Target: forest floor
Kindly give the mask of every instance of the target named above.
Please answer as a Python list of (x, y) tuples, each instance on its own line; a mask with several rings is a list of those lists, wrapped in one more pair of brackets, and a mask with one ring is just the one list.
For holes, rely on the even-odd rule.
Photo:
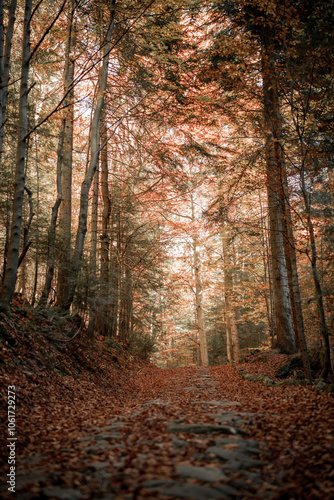
[[(290, 386), (268, 387), (264, 383), (245, 380), (239, 373), (239, 368), (226, 365), (207, 368), (190, 367), (164, 370), (139, 360), (126, 349), (99, 338), (89, 345), (79, 337), (67, 344), (65, 332), (61, 343), (52, 340), (57, 332), (72, 328), (71, 324), (57, 325), (54, 317), (43, 317), (37, 324), (35, 314), (27, 310), (17, 314), (12, 322), (2, 323), (8, 333), (7, 343), (0, 343), (2, 354), (0, 369), (2, 385), (1, 409), (6, 421), (1, 433), (7, 441), (1, 448), (1, 499), (99, 499), (103, 500), (146, 499), (170, 500), (182, 498), (195, 499), (334, 499), (334, 438), (333, 396), (324, 392), (315, 392), (312, 387)], [(244, 363), (241, 368), (271, 376), (285, 358), (278, 355), (267, 355), (266, 362)], [(15, 441), (8, 440), (7, 415), (7, 385), (15, 395)], [(8, 459), (11, 449), (15, 453), (15, 470), (10, 478)], [(15, 476), (15, 495), (7, 490)], [(16, 443), (10, 448), (5, 444)]]

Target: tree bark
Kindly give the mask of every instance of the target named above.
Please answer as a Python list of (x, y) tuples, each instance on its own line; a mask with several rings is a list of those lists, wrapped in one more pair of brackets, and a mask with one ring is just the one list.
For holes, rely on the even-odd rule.
[(90, 338), (93, 338), (95, 327), (97, 300), (97, 260), (96, 256), (97, 250), (97, 241), (98, 219), (98, 198), (99, 176), (99, 169), (97, 168), (94, 175), (93, 188), (91, 220), (91, 237), (90, 260), (90, 266), (89, 273), (90, 277), (89, 288), (89, 315), (88, 334)]
[[(200, 366), (209, 366), (206, 332), (205, 327), (205, 319), (203, 305), (203, 289), (201, 277), (200, 266), (200, 259), (198, 253), (198, 241), (196, 236), (193, 236), (192, 239), (193, 261), (193, 265), (195, 280), (195, 290), (196, 312), (198, 328), (200, 351)], [(191, 194), (191, 199), (192, 221), (195, 222), (195, 216), (193, 194)]]
[(59, 140), (59, 144), (63, 148), (58, 147), (58, 161), (61, 160), (61, 190), (58, 189), (58, 198), (55, 204), (55, 211), (53, 215), (59, 222), (59, 241), (58, 256), (59, 254), (57, 289), (57, 304), (61, 305), (68, 291), (70, 277), (71, 261), (71, 232), (72, 210), (71, 206), (72, 192), (72, 168), (73, 146), (74, 112), (74, 90), (73, 86), (75, 65), (75, 60), (74, 53), (76, 42), (76, 37), (74, 24), (75, 0), (70, 0), (68, 6), (67, 29), (67, 36), (65, 54), (64, 83), (64, 95), (66, 95), (64, 102), (65, 108), (63, 112), (62, 127)]
[(8, 15), (8, 21), (6, 31), (6, 40), (4, 41), (3, 9), (3, 0), (0, 0), (0, 186), (1, 184), (2, 160), (2, 153), (4, 132), (6, 117), (6, 111), (8, 92), (10, 65), (10, 59), (14, 26), (15, 22), (15, 16), (17, 0), (11, 0)]
[(29, 237), (30, 228), (31, 226), (32, 220), (35, 215), (33, 207), (32, 193), (30, 189), (25, 186), (25, 190), (28, 195), (29, 203), (29, 216), (23, 231), (23, 236), (22, 251), (19, 257), (18, 264), (18, 269), (23, 263), (21, 270), (18, 288), (23, 297), (25, 296), (27, 276), (26, 275), (26, 262), (25, 257), (32, 243), (28, 241)]
[(285, 216), (283, 220), (284, 244), (290, 293), (292, 313), (296, 343), (302, 357), (304, 374), (307, 379), (312, 380), (312, 376), (306, 341), (302, 309), (297, 266), (296, 250), (295, 245), (292, 227), (292, 222), (289, 203), (286, 174), (284, 169), (283, 190), (285, 194)]
[(68, 292), (62, 301), (62, 308), (69, 309), (73, 301), (74, 295), (81, 266), (85, 237), (87, 230), (87, 219), (89, 191), (97, 167), (99, 152), (99, 123), (104, 100), (104, 96), (106, 88), (108, 71), (109, 55), (111, 48), (111, 38), (114, 26), (116, 0), (112, 1), (112, 8), (109, 25), (105, 42), (103, 49), (103, 60), (99, 70), (97, 89), (97, 99), (92, 121), (90, 142), (91, 148), (91, 154), (89, 166), (81, 186), (80, 205), (79, 220), (76, 239), (71, 277), (71, 282), (68, 288)]
[(112, 300), (113, 294), (110, 290), (110, 256), (109, 254), (112, 235), (110, 229), (110, 219), (112, 206), (108, 182), (108, 149), (107, 140), (108, 142), (106, 107), (105, 105), (101, 113), (100, 126), (101, 150), (100, 156), (101, 160), (101, 182), (100, 180), (102, 199), (103, 204), (102, 215), (101, 242), (100, 288), (100, 299), (99, 312), (97, 320), (97, 330), (103, 335), (109, 335), (110, 331), (110, 312), (109, 301)]
[(17, 276), (21, 231), (22, 219), (22, 212), (25, 183), (25, 165), (28, 119), (28, 112), (27, 108), (28, 100), (29, 54), (30, 56), (30, 27), (32, 4), (32, 0), (26, 0), (25, 7), (24, 25), (22, 43), (22, 58), (18, 126), (18, 137), (16, 151), (16, 162), (14, 192), (12, 219), (7, 262), (3, 285), (0, 297), (0, 308), (5, 314), (10, 315), (10, 304), (14, 293)]
[(271, 249), (271, 255), (273, 279), (273, 285), (277, 334), (276, 347), (283, 353), (291, 354), (296, 352), (296, 347), (293, 328), (289, 286), (284, 246), (283, 231), (283, 220), (285, 215), (282, 203), (284, 196), (282, 189), (283, 159), (283, 148), (281, 142), (281, 120), (279, 112), (279, 104), (277, 90), (277, 84), (274, 71), (274, 54), (269, 35), (265, 35), (262, 40), (262, 67), (263, 89), (264, 123), (266, 135), (266, 143), (265, 147), (266, 157), (268, 204), (270, 227), (269, 226)]
[(226, 323), (227, 353), (227, 358), (230, 363), (239, 362), (240, 355), (239, 340), (233, 303), (233, 281), (231, 267), (231, 260), (228, 247), (228, 236), (225, 224), (222, 241), (223, 239), (224, 279), (225, 311)]
[(58, 143), (57, 160), (57, 178), (56, 182), (57, 186), (57, 198), (52, 209), (48, 238), (48, 259), (46, 273), (45, 282), (39, 303), (39, 306), (43, 307), (46, 305), (51, 289), (55, 267), (55, 253), (56, 231), (57, 220), (59, 207), (62, 199), (61, 176), (62, 155), (63, 147), (63, 141), (65, 133), (65, 117), (63, 117)]
[(311, 213), (311, 205), (307, 191), (305, 180), (304, 164), (303, 163), (300, 173), (303, 196), (307, 219), (307, 224), (311, 248), (311, 264), (317, 304), (320, 324), (321, 335), (323, 340), (324, 358), (323, 369), (321, 375), (322, 378), (326, 378), (332, 371), (331, 364), (331, 357), (329, 337), (324, 308), (323, 299), (323, 292), (319, 276), (317, 265), (317, 257), (318, 259), (313, 223)]

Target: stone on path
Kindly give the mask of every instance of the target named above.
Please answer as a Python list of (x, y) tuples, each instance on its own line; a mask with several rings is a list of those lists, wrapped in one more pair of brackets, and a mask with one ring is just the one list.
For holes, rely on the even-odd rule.
[(236, 434), (247, 436), (248, 434), (247, 432), (241, 429), (235, 427), (219, 425), (209, 424), (181, 424), (170, 422), (167, 428), (167, 432), (174, 433), (188, 433), (203, 434), (217, 432), (225, 434), (238, 435)]
[(233, 401), (218, 401), (215, 400), (211, 401), (194, 401), (189, 403), (194, 405), (198, 404), (202, 405), (221, 406), (223, 407), (228, 406), (241, 406), (241, 403)]
[(265, 461), (250, 458), (241, 450), (230, 450), (216, 446), (212, 446), (207, 449), (207, 453), (212, 453), (221, 458), (227, 461), (240, 461), (244, 467), (252, 467), (262, 465)]
[(177, 474), (183, 477), (195, 478), (196, 479), (207, 482), (215, 482), (221, 480), (226, 480), (227, 478), (220, 468), (216, 467), (195, 466), (187, 465), (179, 465), (175, 467), (175, 469)]
[(80, 492), (72, 488), (63, 488), (56, 486), (52, 486), (44, 488), (43, 488), (42, 492), (45, 498), (56, 498), (59, 500), (77, 500), (81, 498), (82, 496)]
[(212, 500), (217, 499), (224, 500), (228, 500), (230, 497), (217, 489), (206, 486), (199, 485), (195, 484), (175, 482), (177, 481), (165, 485), (157, 486), (156, 487), (148, 485), (145, 483), (141, 484), (146, 488), (156, 490), (163, 495), (172, 496), (179, 498), (185, 498), (199, 500)]

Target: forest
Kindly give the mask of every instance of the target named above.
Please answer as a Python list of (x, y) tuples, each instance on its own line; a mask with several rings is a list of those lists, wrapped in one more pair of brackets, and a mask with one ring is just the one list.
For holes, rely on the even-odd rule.
[[(139, 498), (329, 498), (334, 491), (328, 484), (334, 478), (329, 466), (333, 445), (329, 409), (334, 391), (333, 363), (334, 297), (334, 0), (0, 0), (0, 344), (2, 355), (0, 378), (18, 391), (18, 406), (26, 415), (34, 408), (25, 424), (22, 418), (21, 457), (35, 454), (40, 422), (46, 421), (44, 451), (49, 447), (47, 435), (63, 430), (76, 443), (76, 418), (82, 432), (86, 421), (111, 433), (117, 441), (121, 420), (136, 428), (135, 409), (141, 403), (138, 420), (156, 419), (171, 397), (167, 413), (193, 425), (196, 400), (203, 427), (211, 408), (221, 411), (220, 397), (227, 397), (231, 405), (212, 429), (198, 432), (211, 433), (205, 449), (223, 460), (228, 451), (218, 452), (210, 441), (225, 423), (235, 430), (229, 434), (245, 436), (240, 416), (233, 405), (243, 405), (246, 428), (262, 407), (255, 433), (256, 447), (264, 441), (272, 454), (277, 451), (275, 465), (265, 465), (265, 450), (257, 452), (261, 459), (232, 457), (242, 468), (263, 467), (263, 479), (222, 478), (225, 474), (213, 460), (204, 476), (187, 447), (177, 473), (192, 478), (188, 484), (156, 483), (162, 474), (173, 478), (170, 454), (148, 459), (146, 468), (156, 471), (147, 478), (138, 464), (147, 451), (149, 435), (138, 444), (149, 428), (138, 428), (136, 439), (127, 431), (127, 451), (137, 443), (138, 450), (116, 460), (119, 471), (110, 499)], [(49, 477), (20, 485), (26, 498), (110, 498), (101, 478), (78, 479), (76, 465), (72, 476), (63, 479), (68, 490), (49, 485)], [(271, 416), (281, 412), (281, 405), (286, 407), (291, 432), (280, 438)], [(56, 464), (80, 456), (78, 449), (68, 458), (64, 442), (53, 449)], [(66, 420), (61, 394), (71, 399), (76, 386), (75, 412)], [(295, 406), (298, 402), (305, 441), (294, 438)], [(94, 463), (111, 463), (106, 444), (101, 452), (94, 450)], [(98, 403), (99, 397), (107, 400), (113, 418), (112, 423)], [(173, 433), (198, 431), (176, 428), (180, 423), (170, 424)], [(199, 399), (215, 391), (212, 401)], [(131, 482), (131, 473), (144, 475)], [(295, 480), (287, 471), (294, 465)], [(36, 392), (37, 402), (31, 401), (31, 391)], [(196, 439), (197, 455), (203, 451)], [(59, 427), (51, 420), (57, 414)]]
[(149, 356), (153, 354), (164, 367), (198, 362), (203, 365), (238, 360), (241, 353), (267, 342), (284, 353), (303, 352), (305, 373), (309, 373), (307, 348), (319, 352), (325, 378), (331, 367), (329, 334), (333, 326), (333, 82), (333, 7), (331, 2), (201, 2), (195, 1), (155, 2), (145, 5), (136, 2), (66, 1), (46, 2), (4, 2), (1, 7), (1, 228), (2, 282), (0, 306), (8, 316), (14, 295), (34, 307), (55, 309), (79, 315), (92, 337), (95, 331), (112, 339), (135, 344)]

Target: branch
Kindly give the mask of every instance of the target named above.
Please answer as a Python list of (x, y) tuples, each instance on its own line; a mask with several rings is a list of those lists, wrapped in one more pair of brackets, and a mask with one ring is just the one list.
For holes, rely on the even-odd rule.
[(32, 243), (32, 241), (29, 241), (25, 246), (22, 251), (19, 257), (18, 262), (18, 268), (19, 268), (27, 253)]
[[(29, 63), (32, 58), (36, 52), (37, 50), (43, 42), (46, 37), (58, 19), (63, 10), (67, 0), (64, 0), (59, 11), (56, 16), (48, 27), (45, 31), (40, 40), (39, 40), (29, 56), (27, 63)], [(34, 9), (34, 11), (31, 17), (32, 17), (35, 11)], [(36, 6), (38, 7), (41, 2)]]
[(76, 333), (69, 339), (65, 340), (61, 339), (56, 339), (52, 337), (48, 336), (47, 335), (47, 339), (53, 342), (66, 343), (68, 343), (75, 339), (79, 334), (81, 331), (81, 326)]

